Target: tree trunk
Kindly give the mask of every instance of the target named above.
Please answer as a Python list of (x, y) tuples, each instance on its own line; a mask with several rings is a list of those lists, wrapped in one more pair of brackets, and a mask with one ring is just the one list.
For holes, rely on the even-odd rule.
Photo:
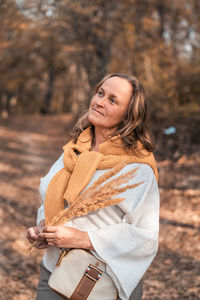
[(41, 113), (46, 114), (50, 113), (51, 104), (52, 100), (53, 92), (55, 77), (54, 68), (52, 67), (50, 67), (48, 71), (48, 85), (47, 92), (45, 97), (45, 101), (44, 105), (41, 110)]

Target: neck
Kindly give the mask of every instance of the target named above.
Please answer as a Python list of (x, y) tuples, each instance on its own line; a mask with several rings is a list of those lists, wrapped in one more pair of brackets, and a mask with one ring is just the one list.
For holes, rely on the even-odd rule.
[(109, 137), (110, 132), (107, 131), (109, 130), (99, 130), (99, 129), (95, 127), (94, 132), (94, 140), (93, 144), (91, 148), (91, 150), (96, 151), (98, 151), (99, 146), (102, 142), (103, 143), (108, 140), (108, 135)]

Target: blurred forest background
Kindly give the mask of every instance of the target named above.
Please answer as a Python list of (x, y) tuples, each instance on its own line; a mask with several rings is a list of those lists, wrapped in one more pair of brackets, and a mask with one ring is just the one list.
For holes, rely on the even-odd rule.
[(200, 92), (200, 2), (195, 0), (108, 0), (73, 0), (26, 0), (0, 0), (0, 110), (3, 117), (11, 114), (24, 113), (49, 113), (76, 112), (89, 103), (91, 91), (97, 83), (105, 74), (118, 71), (133, 74), (144, 84), (148, 95), (152, 102), (154, 111), (175, 111), (195, 112), (200, 110), (199, 96)]
[(121, 72), (135, 75), (144, 85), (151, 109), (152, 126), (157, 148), (155, 154), (158, 163), (161, 200), (160, 225), (160, 243), (159, 252), (144, 278), (144, 300), (199, 299), (200, 291), (200, 241), (199, 237), (200, 227), (200, 116), (200, 2), (196, 0), (122, 0), (0, 0), (0, 194), (0, 300), (34, 300), (39, 270), (38, 264), (42, 256), (41, 252), (35, 251), (28, 257), (25, 252), (28, 244), (25, 240), (27, 227), (34, 225), (37, 211), (40, 201), (38, 194), (39, 180), (62, 152), (62, 147), (69, 138), (69, 133), (77, 116), (87, 108), (95, 85), (106, 73)]

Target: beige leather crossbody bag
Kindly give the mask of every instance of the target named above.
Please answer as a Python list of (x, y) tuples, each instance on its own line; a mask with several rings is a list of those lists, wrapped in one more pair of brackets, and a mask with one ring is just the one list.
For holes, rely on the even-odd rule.
[(110, 277), (106, 272), (106, 264), (99, 260), (94, 256), (89, 251), (81, 249), (72, 249), (63, 251), (58, 261), (56, 266), (49, 279), (48, 283), (51, 289), (65, 299), (74, 300), (113, 300), (117, 299), (118, 295), (116, 287), (114, 283)]

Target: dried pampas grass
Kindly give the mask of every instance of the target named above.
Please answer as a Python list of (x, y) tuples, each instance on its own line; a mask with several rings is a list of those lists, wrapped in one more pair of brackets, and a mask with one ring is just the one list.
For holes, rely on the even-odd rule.
[[(118, 173), (121, 169), (127, 165), (125, 162), (119, 164), (110, 170), (106, 172), (101, 176), (88, 188), (80, 195), (77, 197), (76, 201), (67, 208), (63, 210), (51, 220), (48, 222), (47, 226), (63, 225), (71, 219), (75, 217), (79, 217), (88, 214), (89, 212), (97, 210), (104, 207), (114, 205), (122, 202), (125, 198), (112, 198), (128, 189), (133, 189), (144, 182), (140, 182), (135, 184), (120, 186), (128, 182), (132, 178), (133, 178), (138, 168), (135, 168), (128, 172), (110, 180), (109, 179)], [(36, 241), (27, 249), (28, 253), (32, 248), (37, 247), (43, 242), (41, 241)]]

